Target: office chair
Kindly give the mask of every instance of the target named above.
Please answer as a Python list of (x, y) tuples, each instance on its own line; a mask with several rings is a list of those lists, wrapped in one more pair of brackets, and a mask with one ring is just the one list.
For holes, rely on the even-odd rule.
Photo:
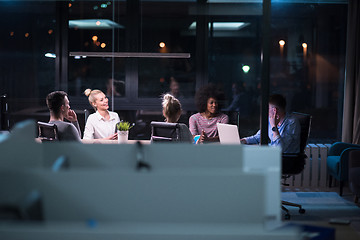
[(57, 141), (58, 139), (58, 132), (57, 127), (55, 124), (51, 123), (47, 123), (38, 121), (37, 123), (38, 127), (39, 134), (38, 137), (42, 142), (49, 141)]
[(154, 142), (179, 142), (180, 140), (180, 128), (178, 123), (157, 122), (153, 121), (151, 123), (152, 134), (151, 132), (151, 141)]
[(90, 114), (94, 113), (95, 112), (94, 109), (84, 109), (84, 121), (86, 125), (86, 123), (88, 118)]
[(351, 152), (355, 150), (360, 150), (360, 145), (342, 142), (336, 142), (331, 145), (328, 152), (327, 161), (327, 172), (329, 176), (329, 188), (331, 188), (333, 178), (339, 181), (340, 185), (339, 194), (341, 197), (343, 194), (343, 188), (346, 181), (347, 183), (349, 176), (349, 158)]
[[(307, 156), (305, 153), (305, 148), (307, 144), (310, 132), (311, 122), (311, 115), (300, 113), (295, 112), (291, 115), (296, 118), (297, 118), (300, 124), (301, 131), (300, 134), (300, 152), (295, 154), (291, 154), (285, 153), (282, 156), (282, 173), (283, 185), (288, 185), (285, 180), (290, 177), (299, 174), (303, 171), (305, 163)], [(283, 205), (289, 206), (298, 207), (301, 214), (305, 213), (305, 211), (300, 204), (293, 203), (285, 201), (282, 201), (282, 209), (286, 212), (285, 219), (290, 219), (289, 210)]]
[(352, 192), (355, 196), (354, 201), (357, 204), (360, 196), (360, 149), (358, 150), (354, 150), (350, 152), (349, 161), (349, 187)]

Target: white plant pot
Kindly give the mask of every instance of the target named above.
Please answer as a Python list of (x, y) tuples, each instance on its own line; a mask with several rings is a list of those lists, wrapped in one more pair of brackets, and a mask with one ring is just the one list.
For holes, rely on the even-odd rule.
[(117, 131), (118, 135), (118, 143), (122, 143), (121, 144), (129, 142), (128, 141), (128, 135), (129, 131)]

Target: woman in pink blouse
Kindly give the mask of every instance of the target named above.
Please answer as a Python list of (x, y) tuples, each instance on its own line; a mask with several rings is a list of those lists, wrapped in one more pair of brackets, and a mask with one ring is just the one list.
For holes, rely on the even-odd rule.
[(210, 84), (205, 86), (196, 93), (195, 99), (199, 112), (191, 116), (189, 120), (189, 125), (190, 131), (195, 138), (196, 135), (200, 135), (198, 143), (211, 142), (215, 142), (219, 141), (218, 133), (217, 128), (217, 123), (228, 123), (229, 119), (227, 115), (219, 112), (220, 106), (224, 98), (224, 94), (215, 87), (217, 86)]

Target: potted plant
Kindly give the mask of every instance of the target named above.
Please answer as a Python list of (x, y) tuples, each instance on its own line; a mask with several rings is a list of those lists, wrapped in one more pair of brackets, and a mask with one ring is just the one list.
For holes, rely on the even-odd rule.
[(120, 121), (120, 122), (116, 124), (117, 131), (118, 135), (118, 142), (121, 143), (126, 143), (128, 139), (128, 135), (129, 131), (135, 124), (131, 124), (128, 122), (124, 121)]

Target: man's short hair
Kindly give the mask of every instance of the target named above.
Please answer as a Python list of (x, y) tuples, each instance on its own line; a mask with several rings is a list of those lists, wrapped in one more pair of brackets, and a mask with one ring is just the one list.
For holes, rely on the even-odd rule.
[(65, 100), (64, 100), (67, 95), (67, 93), (63, 91), (55, 91), (50, 93), (49, 93), (46, 98), (46, 102), (49, 109), (52, 112), (56, 115), (57, 115), (60, 113), (60, 109), (63, 104), (65, 104)]
[(269, 104), (271, 104), (277, 107), (283, 111), (285, 112), (286, 110), (286, 101), (285, 97), (280, 94), (274, 94), (269, 97)]

